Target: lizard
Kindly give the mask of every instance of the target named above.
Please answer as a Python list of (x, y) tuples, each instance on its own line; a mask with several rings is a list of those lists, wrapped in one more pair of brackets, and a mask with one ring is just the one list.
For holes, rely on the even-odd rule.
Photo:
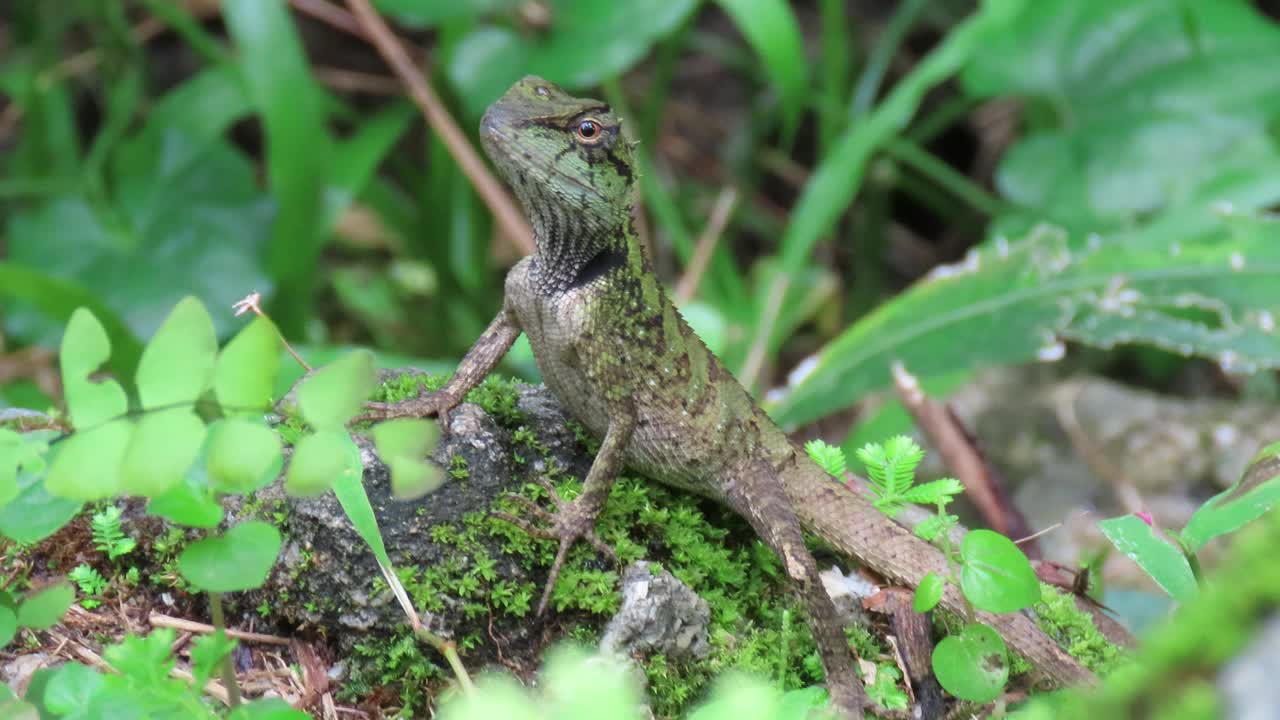
[[(574, 97), (548, 81), (530, 75), (517, 82), (485, 111), (480, 123), (481, 145), (520, 202), (534, 229), (535, 252), (515, 264), (506, 276), (502, 308), (440, 389), (394, 403), (369, 403), (362, 420), (438, 416), (447, 428), (447, 413), (492, 371), (522, 332), (527, 336), (544, 382), (577, 420), (602, 441), (578, 496), (566, 502), (551, 489), (554, 514), (527, 500), (527, 509), (542, 525), (506, 516), (526, 531), (560, 543), (537, 611), (541, 617), (571, 546), (584, 539), (607, 557), (614, 553), (594, 532), (595, 520), (624, 465), (658, 481), (711, 498), (739, 514), (779, 558), (787, 576), (804, 603), (825, 673), (832, 705), (848, 718), (860, 718), (868, 701), (831, 598), (820, 581), (816, 562), (804, 544), (804, 529), (891, 581), (913, 587), (929, 572), (945, 575), (948, 567), (941, 553), (875, 509), (865, 497), (834, 481), (774, 423), (687, 324), (666, 294), (634, 229), (634, 145), (623, 136), (621, 121), (605, 102)], [(1057, 683), (1088, 683), (1093, 677), (1024, 615), (979, 613), (979, 619), (997, 628), (1013, 648)], [(952, 587), (944, 595), (943, 606), (962, 614), (965, 605)]]

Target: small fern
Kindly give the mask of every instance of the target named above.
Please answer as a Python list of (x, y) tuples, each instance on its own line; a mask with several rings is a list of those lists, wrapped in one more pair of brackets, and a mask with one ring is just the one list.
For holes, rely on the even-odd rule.
[(114, 560), (132, 551), (136, 546), (136, 541), (123, 533), (121, 518), (122, 512), (118, 506), (111, 505), (99, 512), (94, 513), (91, 519), (91, 530), (95, 548), (107, 554), (109, 560)]
[(808, 441), (804, 446), (808, 456), (825, 471), (837, 479), (841, 479), (846, 471), (847, 467), (845, 454), (840, 447), (831, 445), (820, 439)]

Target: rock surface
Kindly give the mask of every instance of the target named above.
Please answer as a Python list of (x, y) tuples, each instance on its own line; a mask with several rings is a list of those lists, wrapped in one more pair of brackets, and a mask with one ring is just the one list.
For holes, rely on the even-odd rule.
[(665, 569), (655, 575), (649, 562), (637, 562), (628, 567), (622, 579), (622, 606), (608, 624), (600, 640), (601, 652), (629, 655), (634, 654), (662, 653), (672, 658), (705, 657), (709, 650), (707, 635), (710, 613), (708, 603)]

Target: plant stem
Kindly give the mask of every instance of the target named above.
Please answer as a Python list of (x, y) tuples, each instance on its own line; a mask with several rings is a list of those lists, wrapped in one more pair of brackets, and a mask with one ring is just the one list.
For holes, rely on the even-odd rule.
[[(232, 653), (228, 653), (222, 662), (221, 673), (223, 682), (228, 691), (230, 707), (234, 709), (241, 703), (241, 695), (234, 669)], [(223, 611), (221, 593), (208, 592), (213, 627), (225, 637), (226, 630)]]

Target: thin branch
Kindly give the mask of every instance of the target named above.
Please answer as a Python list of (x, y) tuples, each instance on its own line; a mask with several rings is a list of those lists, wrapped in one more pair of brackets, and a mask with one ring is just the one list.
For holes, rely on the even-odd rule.
[(986, 459), (973, 437), (947, 405), (928, 397), (920, 386), (918, 381), (901, 363), (895, 363), (892, 369), (895, 388), (899, 398), (942, 458), (944, 463), (964, 485), (970, 497), (989, 526), (1012, 539), (1027, 538), (1022, 547), (1025, 553), (1033, 559), (1040, 557), (1040, 551), (1026, 519), (1005, 492), (997, 472)]
[(506, 238), (522, 253), (527, 254), (534, 252), (532, 230), (505, 189), (493, 175), (442, 103), (422, 72), (413, 63), (404, 47), (368, 0), (346, 0), (347, 4), (367, 36), (404, 85), (431, 127), (440, 137), (457, 163), (491, 211)]
[[(211, 634), (218, 629), (211, 625), (173, 617), (153, 612), (148, 616), (148, 622), (154, 627), (165, 627), (197, 634)], [(250, 642), (287, 646), (291, 643), (289, 638), (279, 636), (229, 629), (224, 629), (225, 634), (229, 637)]]
[(708, 266), (716, 244), (722, 235), (728, 221), (737, 205), (738, 194), (734, 186), (725, 186), (717, 196), (706, 225), (696, 244), (694, 252), (684, 273), (677, 284), (674, 294), (676, 303), (682, 305), (690, 300), (696, 292), (698, 285)]

